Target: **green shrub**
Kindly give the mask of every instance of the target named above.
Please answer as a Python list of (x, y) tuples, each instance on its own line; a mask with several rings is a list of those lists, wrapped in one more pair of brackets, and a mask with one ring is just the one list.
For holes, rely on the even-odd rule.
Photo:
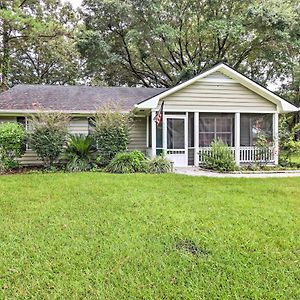
[(148, 161), (147, 166), (147, 172), (152, 173), (167, 173), (171, 171), (171, 164), (169, 160), (162, 156), (157, 156)]
[(5, 171), (14, 168), (18, 166), (17, 158), (21, 157), (25, 150), (25, 144), (26, 132), (24, 128), (20, 125), (16, 123), (8, 122), (0, 124), (0, 171)]
[(116, 155), (109, 164), (106, 169), (108, 172), (115, 173), (127, 173), (144, 172), (146, 167), (146, 159), (143, 153), (139, 151), (134, 151), (130, 152), (125, 152), (116, 154)]
[(93, 126), (93, 136), (96, 142), (98, 152), (101, 157), (101, 163), (106, 166), (115, 156), (118, 153), (126, 151), (129, 141), (129, 133), (131, 120), (131, 116), (128, 114), (121, 113), (117, 106), (108, 105), (108, 106), (103, 107), (99, 110), (91, 121)]
[(66, 114), (54, 112), (51, 113), (41, 112), (31, 117), (32, 126), (32, 130), (29, 137), (30, 145), (32, 149), (36, 152), (38, 156), (43, 162), (45, 166), (49, 168), (58, 162), (60, 156), (63, 152), (63, 148), (66, 142), (67, 135), (68, 131), (68, 127), (70, 119)]
[(300, 132), (300, 123), (298, 123), (289, 130), (288, 125), (288, 119), (282, 116), (279, 128), (279, 135), (280, 139), (279, 142), (280, 150), (282, 155), (281, 155), (279, 163), (283, 166), (291, 166), (293, 165), (292, 160), (292, 156), (296, 155), (300, 153), (300, 141), (295, 140), (295, 136), (297, 136)]
[(67, 162), (66, 169), (70, 171), (84, 171), (92, 169), (94, 167), (93, 160), (93, 154), (95, 150), (93, 147), (93, 141), (92, 137), (81, 134), (76, 135), (69, 135), (69, 138), (65, 152), (65, 158)]
[(204, 154), (204, 159), (203, 166), (209, 169), (210, 169), (222, 172), (226, 172), (235, 170), (236, 168), (234, 157), (230, 149), (223, 141), (219, 139), (220, 140), (216, 140), (211, 143), (211, 151), (205, 155)]

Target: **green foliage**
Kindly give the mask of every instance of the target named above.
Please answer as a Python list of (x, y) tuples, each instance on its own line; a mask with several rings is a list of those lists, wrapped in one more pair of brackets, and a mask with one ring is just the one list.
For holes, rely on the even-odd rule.
[(129, 132), (130, 128), (131, 116), (127, 114), (121, 112), (118, 106), (114, 105), (107, 105), (100, 108), (94, 117), (92, 121), (94, 126), (92, 135), (96, 142), (98, 152), (101, 158), (101, 162), (103, 165), (107, 165), (117, 153), (126, 151), (129, 141)]
[(79, 37), (78, 44), (79, 49), (86, 61), (86, 71), (95, 82), (106, 82), (110, 85), (135, 85), (171, 87), (195, 75), (221, 61), (225, 61), (240, 71), (264, 84), (285, 77), (289, 79), (294, 62), (298, 63), (299, 45), (298, 41), (299, 31), (299, 12), (297, 0), (287, 1), (272, 0), (262, 1), (245, 1), (237, 0), (213, 1), (209, 0), (157, 1), (144, 2), (131, 0), (124, 1), (113, 0), (109, 1), (87, 0), (83, 3), (84, 11), (83, 17), (87, 30), (83, 30)]
[(285, 154), (283, 155), (285, 156), (281, 156), (280, 164), (285, 165), (289, 165), (293, 164), (291, 159), (293, 155), (296, 155), (300, 153), (300, 141), (295, 140), (295, 136), (300, 132), (300, 123), (295, 124), (291, 129), (290, 131), (289, 128), (289, 118), (283, 117), (282, 117), (280, 121), (279, 132), (279, 141), (280, 151)]
[(66, 169), (70, 171), (85, 171), (89, 170), (94, 167), (93, 160), (93, 154), (95, 150), (93, 146), (94, 142), (92, 137), (81, 134), (77, 135), (70, 135), (68, 140), (67, 147), (65, 151), (65, 158), (67, 162)]
[(236, 166), (233, 154), (231, 152), (230, 148), (220, 139), (212, 142), (210, 146), (212, 150), (208, 153), (204, 155), (204, 162), (203, 164), (206, 168), (222, 172), (227, 172), (236, 170)]
[(267, 154), (269, 150), (269, 148), (273, 146), (273, 142), (268, 140), (266, 136), (266, 134), (262, 133), (257, 136), (255, 147), (256, 146), (258, 149), (258, 151), (255, 159), (262, 164), (266, 165), (268, 161), (268, 156)]
[(31, 120), (32, 126), (32, 131), (30, 132), (29, 139), (31, 148), (36, 152), (38, 156), (43, 162), (45, 166), (49, 168), (58, 162), (60, 156), (63, 152), (63, 148), (66, 142), (67, 135), (68, 131), (69, 120), (69, 116), (62, 113), (50, 112), (52, 113), (40, 112), (37, 114), (32, 116)]
[(146, 167), (146, 159), (143, 153), (139, 151), (134, 151), (130, 152), (125, 152), (116, 154), (116, 155), (109, 164), (106, 168), (108, 172), (115, 173), (127, 173), (144, 172)]
[(2, 0), (0, 6), (0, 66), (3, 88), (20, 83), (36, 83), (57, 84), (74, 83), (80, 73), (80, 64), (79, 55), (74, 42), (76, 28), (78, 21), (78, 17), (70, 4), (55, 0), (32, 0), (28, 1), (14, 0)]
[(152, 173), (156, 173), (158, 174), (163, 173), (167, 173), (171, 172), (171, 164), (169, 160), (162, 156), (157, 156), (148, 161), (147, 166), (147, 172)]
[(4, 171), (16, 167), (18, 164), (15, 158), (19, 158), (24, 153), (25, 145), (25, 141), (26, 133), (24, 128), (20, 125), (16, 123), (10, 122), (0, 124), (0, 171)]

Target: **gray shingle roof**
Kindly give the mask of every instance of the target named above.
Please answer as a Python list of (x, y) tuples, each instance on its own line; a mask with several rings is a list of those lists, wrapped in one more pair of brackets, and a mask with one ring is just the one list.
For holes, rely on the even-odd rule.
[(111, 103), (117, 103), (123, 111), (130, 111), (135, 104), (152, 97), (166, 90), (163, 88), (146, 88), (124, 87), (102, 87), (80, 86), (39, 85), (18, 85), (0, 94), (0, 110), (27, 110), (31, 111), (42, 107), (42, 109), (75, 112), (92, 112), (104, 104)]

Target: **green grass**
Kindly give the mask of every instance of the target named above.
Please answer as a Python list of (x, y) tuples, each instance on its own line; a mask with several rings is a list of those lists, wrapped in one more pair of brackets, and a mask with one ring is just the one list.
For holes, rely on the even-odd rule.
[(166, 175), (113, 175), (97, 173), (78, 173), (74, 174), (37, 174), (0, 177), (0, 298), (13, 299), (207, 299), (300, 299), (300, 178), (264, 179), (227, 179), (191, 177), (170, 174)]

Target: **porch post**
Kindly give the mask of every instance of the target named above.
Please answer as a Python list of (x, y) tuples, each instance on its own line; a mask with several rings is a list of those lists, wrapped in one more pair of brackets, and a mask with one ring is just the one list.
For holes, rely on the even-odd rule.
[(194, 115), (194, 164), (195, 166), (199, 166), (199, 112), (195, 112)]
[(274, 149), (274, 161), (275, 165), (278, 165), (279, 155), (279, 135), (278, 137), (279, 131), (278, 133), (279, 119), (278, 112), (277, 112), (273, 114), (273, 131)]
[(163, 111), (162, 128), (162, 146), (163, 150), (162, 150), (164, 155), (168, 154), (167, 153), (167, 124), (165, 116), (165, 112)]
[(151, 124), (150, 124), (152, 132), (152, 140), (151, 147), (152, 145), (151, 157), (155, 157), (156, 155), (156, 124), (154, 120), (156, 115), (156, 114), (155, 110), (152, 110), (151, 115)]
[(235, 136), (234, 134), (235, 140), (234, 138), (235, 144), (235, 160), (237, 165), (240, 165), (240, 113), (238, 112), (236, 113), (235, 114), (235, 127), (234, 125), (235, 131)]

